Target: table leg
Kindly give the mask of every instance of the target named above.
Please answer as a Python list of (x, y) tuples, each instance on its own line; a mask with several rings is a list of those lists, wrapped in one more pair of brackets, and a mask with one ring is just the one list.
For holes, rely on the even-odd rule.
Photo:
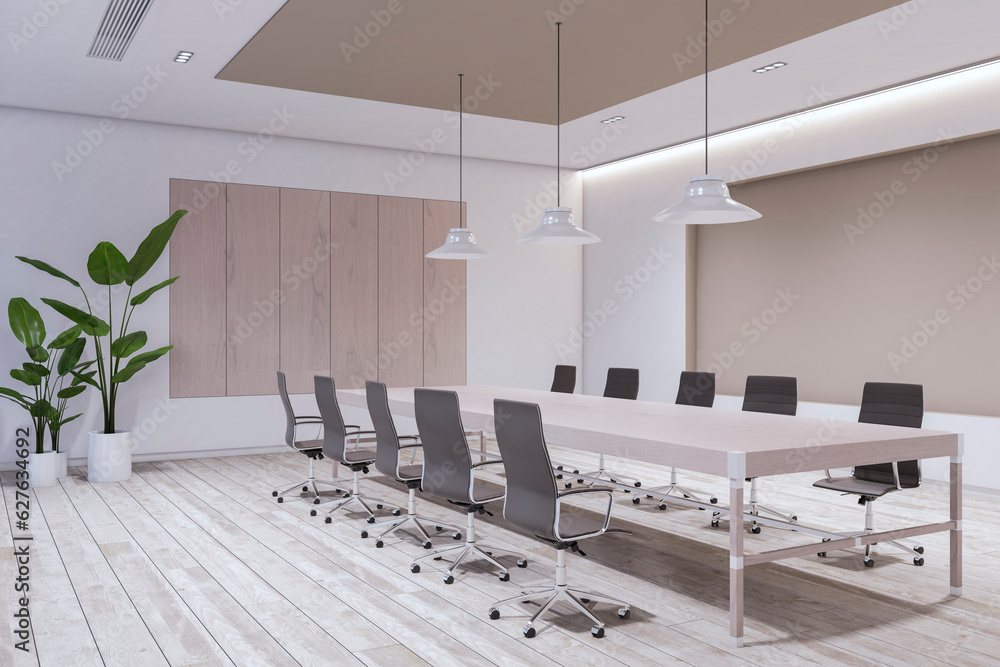
[(744, 479), (741, 475), (738, 479), (730, 479), (730, 586), (730, 629), (731, 645), (738, 648), (743, 646), (744, 569), (743, 565), (744, 545), (743, 513), (744, 509)]
[(962, 596), (962, 458), (960, 445), (960, 454), (950, 458), (950, 518), (956, 522), (956, 528), (950, 531), (950, 593), (955, 596)]

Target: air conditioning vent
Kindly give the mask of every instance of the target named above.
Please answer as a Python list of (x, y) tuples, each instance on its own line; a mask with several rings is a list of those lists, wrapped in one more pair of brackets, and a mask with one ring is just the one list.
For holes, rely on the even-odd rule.
[(97, 31), (87, 56), (110, 60), (121, 61), (130, 45), (134, 36), (146, 15), (153, 0), (110, 0), (102, 21)]

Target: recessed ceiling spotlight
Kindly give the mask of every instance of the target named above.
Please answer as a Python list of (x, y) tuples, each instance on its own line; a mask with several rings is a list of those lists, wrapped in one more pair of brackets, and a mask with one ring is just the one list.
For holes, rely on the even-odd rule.
[(175, 58), (173, 62), (185, 63), (189, 61), (194, 54), (191, 52), (184, 51), (180, 51)]
[(788, 65), (784, 62), (777, 62), (752, 70), (756, 73), (763, 73)]
[(609, 124), (613, 123), (618, 122), (626, 118), (623, 116), (618, 115), (599, 121), (604, 124)]

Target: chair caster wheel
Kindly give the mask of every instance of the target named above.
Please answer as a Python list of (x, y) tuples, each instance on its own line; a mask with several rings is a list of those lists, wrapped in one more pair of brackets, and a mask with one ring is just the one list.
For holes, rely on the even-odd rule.
[(443, 579), (444, 583), (448, 585), (453, 584), (455, 580), (453, 575), (447, 574), (449, 575), (445, 575)]
[(328, 516), (324, 520), (326, 524), (328, 524), (332, 523), (332, 518)]
[(555, 468), (560, 471), (564, 469), (562, 465), (560, 465)]
[(363, 539), (368, 537), (369, 535), (368, 531), (366, 530), (362, 530), (360, 535)]
[(566, 482), (564, 485), (564, 487), (568, 489), (573, 487), (571, 482)]
[(580, 601), (584, 604), (588, 604), (590, 601), (590, 599), (588, 598), (580, 598)]
[(392, 511), (392, 515), (397, 517), (401, 515), (401, 511), (398, 509)]
[(309, 487), (307, 486), (303, 486), (302, 488), (302, 492), (307, 492), (309, 491)]
[(625, 620), (629, 619), (631, 614), (629, 608), (623, 608), (618, 610), (618, 614), (619, 618)]
[(505, 572), (497, 576), (501, 582), (507, 582), (510, 580), (510, 576), (508, 572)]
[(423, 548), (428, 550), (432, 548), (432, 543), (428, 540), (422, 543)]
[(522, 629), (523, 634), (525, 638), (532, 638), (537, 634), (534, 628), (530, 626), (527, 626)]
[(576, 468), (573, 472), (574, 475), (579, 475), (580, 473), (581, 472), (577, 469)]
[(375, 542), (375, 547), (378, 548), (383, 548), (384, 544), (383, 540), (380, 539)]
[(413, 574), (419, 573), (421, 569), (419, 564), (413, 563), (415, 564), (411, 564), (410, 569), (411, 573), (415, 573)]
[(310, 511), (310, 516), (317, 516), (317, 511), (314, 509)]
[(923, 566), (924, 564), (924, 559), (921, 557), (915, 557), (913, 560), (914, 565), (917, 566)]
[(710, 503), (713, 504), (717, 504), (719, 498), (713, 497), (711, 498), (710, 499)]
[(756, 525), (751, 527), (751, 533), (754, 534), (760, 534), (761, 532), (761, 527)]
[(276, 491), (272, 491), (272, 497), (276, 497), (278, 496), (278, 492)]
[(919, 554), (923, 554), (925, 549), (921, 546), (917, 546), (913, 548), (914, 552), (915, 552)]
[(797, 522), (798, 518), (797, 515), (793, 515), (789, 517), (789, 521), (792, 522)]
[(593, 637), (598, 638), (603, 638), (605, 635), (605, 631), (603, 627), (598, 627), (596, 626), (591, 629), (591, 633)]
[(640, 498), (637, 496), (636, 496), (632, 498), (632, 502), (637, 505), (640, 504)]
[(527, 559), (519, 559), (517, 562), (517, 566), (520, 568), (526, 568), (528, 564), (528, 563)]
[(556, 474), (556, 479), (563, 479), (563, 475), (560, 473), (561, 474)]
[(349, 493), (344, 493), (342, 497), (346, 499), (351, 497), (351, 494)]
[(864, 566), (869, 568), (874, 567), (874, 560), (872, 559), (865, 559), (864, 562)]
[(658, 507), (659, 510), (664, 511), (667, 509), (667, 505), (665, 503), (661, 503)]
[(496, 620), (500, 618), (500, 612), (495, 608), (491, 608), (489, 611), (489, 618), (492, 620)]
[(819, 557), (824, 558), (827, 556), (827, 552), (818, 552), (817, 555)]
[(652, 499), (653, 496), (648, 494), (646, 496), (647, 499)]
[(641, 488), (641, 481), (636, 481), (633, 485), (637, 488)]
[(461, 532), (456, 532), (452, 534), (453, 539), (457, 541), (462, 539), (462, 535)]
[(376, 505), (376, 509), (383, 509), (383, 504), (379, 503), (377, 504)]
[(435, 556), (433, 559), (433, 560), (438, 561), (442, 560), (443, 557), (441, 556)]
[(320, 504), (320, 498), (316, 498), (313, 500), (313, 504), (316, 505)]
[(278, 504), (283, 503), (284, 499), (283, 497), (278, 497), (277, 500)]
[(369, 516), (366, 520), (367, 523), (371, 524), (375, 523), (375, 517), (373, 516)]
[(719, 527), (719, 520), (717, 519), (713, 519), (711, 522), (711, 526), (716, 528)]

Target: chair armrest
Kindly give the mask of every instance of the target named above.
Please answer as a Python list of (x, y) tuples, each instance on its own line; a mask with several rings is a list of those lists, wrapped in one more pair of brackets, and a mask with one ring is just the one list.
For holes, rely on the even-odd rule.
[(561, 491), (557, 493), (558, 497), (561, 498), (565, 496), (586, 493), (609, 493), (613, 496), (613, 491), (609, 488), (602, 488), (589, 487), (585, 488), (574, 488), (567, 490)]
[(348, 429), (352, 429), (352, 428), (356, 429), (360, 429), (361, 427), (360, 425), (346, 424), (345, 423), (345, 428)]
[(893, 461), (891, 464), (893, 473), (894, 481), (897, 490), (902, 490), (899, 478), (898, 467), (898, 462)]
[(825, 469), (824, 471), (827, 479), (832, 479), (832, 477), (831, 473), (829, 469)]
[(306, 423), (306, 420), (313, 422), (317, 421), (322, 423), (322, 418), (319, 416), (298, 416), (294, 418), (296, 423)]
[(609, 528), (614, 499), (613, 490), (606, 488), (585, 488), (583, 489), (573, 489), (558, 493), (556, 500), (556, 515), (554, 525), (554, 536), (560, 541), (564, 541), (558, 530), (562, 501), (567, 496), (585, 493), (607, 493), (608, 497), (608, 503), (605, 513), (605, 518), (603, 526), (601, 530), (592, 534), (577, 536), (574, 540), (579, 539), (583, 539), (603, 534), (608, 531)]

